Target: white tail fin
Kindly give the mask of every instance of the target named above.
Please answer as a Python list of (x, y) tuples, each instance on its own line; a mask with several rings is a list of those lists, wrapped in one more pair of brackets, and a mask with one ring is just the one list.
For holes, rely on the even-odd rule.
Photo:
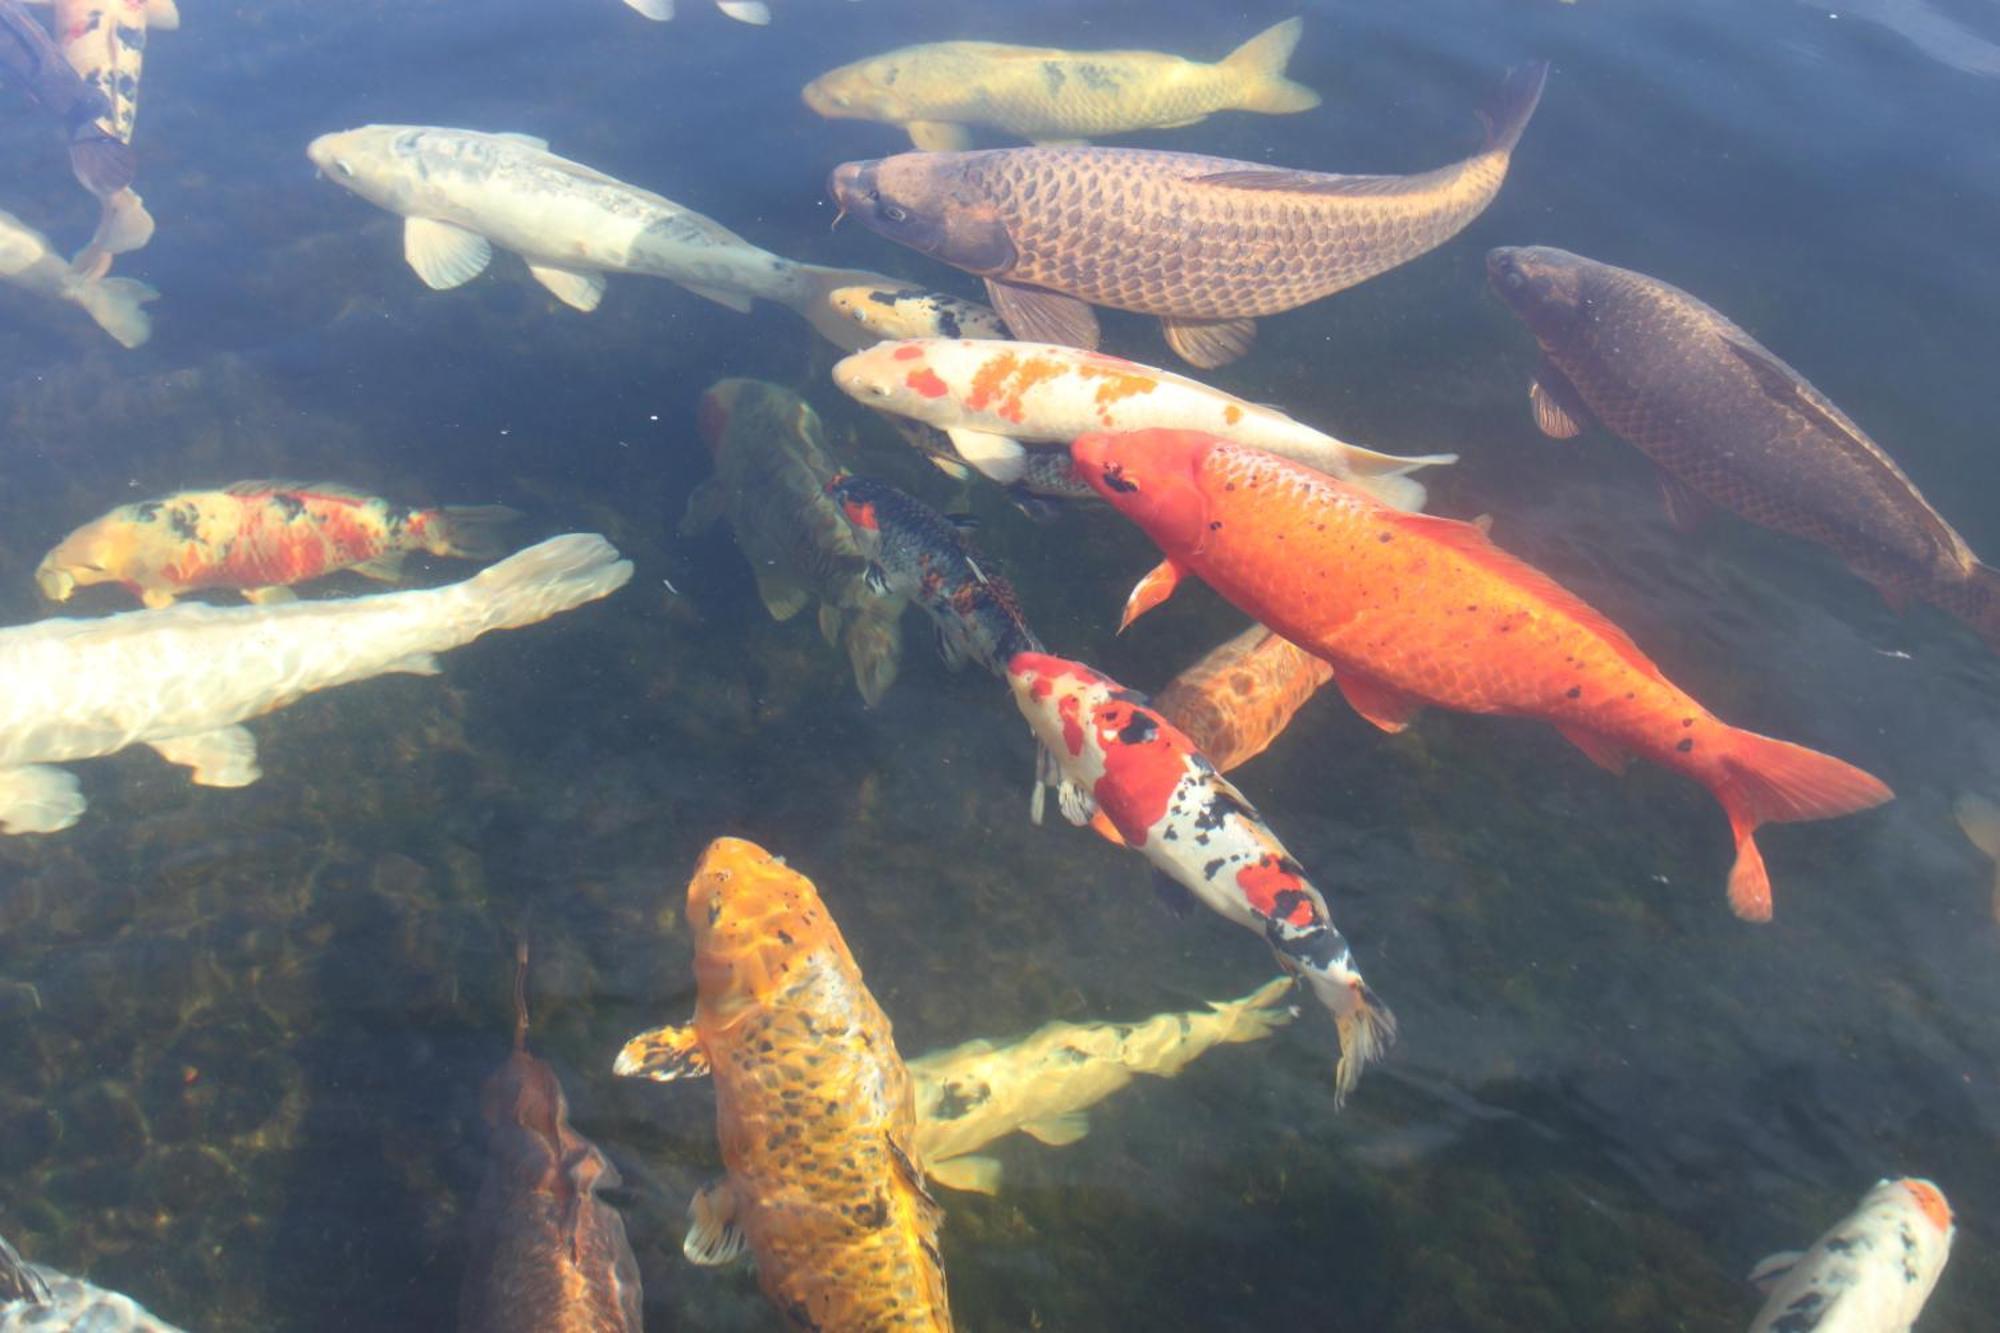
[(71, 299), (85, 310), (104, 331), (126, 348), (136, 348), (148, 340), (151, 333), (150, 318), (142, 308), (144, 304), (158, 298), (159, 292), (147, 284), (129, 278), (106, 278), (101, 280), (74, 283), (70, 291)]
[(108, 271), (112, 257), (142, 249), (154, 235), (155, 223), (138, 194), (127, 186), (102, 199), (99, 224), (91, 240), (72, 262), (72, 270), (83, 276), (100, 278)]
[(597, 534), (570, 534), (549, 539), (495, 564), (456, 588), (480, 603), (486, 630), (514, 628), (532, 624), (610, 594), (629, 580), (634, 569), (607, 540)]

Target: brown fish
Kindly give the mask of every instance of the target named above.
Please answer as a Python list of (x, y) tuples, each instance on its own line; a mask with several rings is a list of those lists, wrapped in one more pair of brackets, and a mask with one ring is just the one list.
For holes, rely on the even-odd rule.
[(570, 1126), (566, 1099), (553, 1069), (527, 1051), (526, 945), (517, 949), (515, 1048), (510, 1058), (486, 1083), (482, 1108), (489, 1127), (489, 1164), (468, 1230), (469, 1265), (460, 1292), (458, 1327), (461, 1333), (637, 1333), (641, 1328), (642, 1289), (639, 1271), (619, 1213), (596, 1192), (621, 1183), (616, 1169), (601, 1150)]
[(1426, 253), (1459, 232), (1492, 201), (1504, 181), (1511, 153), (1540, 97), (1548, 67), (1540, 63), (1514, 70), (1486, 117), (1489, 135), (1480, 153), (1452, 165), (1411, 176), (1354, 176), (1271, 168), (1262, 164), (1184, 153), (1104, 147), (1037, 147), (954, 153), (914, 153), (838, 166), (829, 187), (840, 209), (888, 238), (985, 279), (993, 305), (1018, 339), (1096, 348), (1099, 336), (1093, 304), (1156, 315), (1173, 350), (1195, 366), (1216, 367), (1244, 355), (1254, 338), (1256, 318), (1295, 308), (1356, 284)]
[(2000, 572), (1982, 563), (1883, 450), (1805, 378), (1712, 307), (1664, 282), (1555, 248), (1496, 248), (1487, 256), (1490, 284), (1532, 331), (1544, 355), (1529, 392), (1538, 426), (1555, 439), (1575, 436), (1593, 418), (1658, 464), (1669, 514), (1679, 527), (1692, 528), (1712, 504), (1761, 525), (1827, 546), (1897, 608), (1917, 596), (1958, 616), (2000, 648)]
[(1227, 773), (1261, 753), (1285, 730), (1298, 710), (1335, 675), (1331, 666), (1258, 623), (1216, 648), (1174, 678), (1153, 700), (1154, 707), (1191, 738), (1219, 771)]

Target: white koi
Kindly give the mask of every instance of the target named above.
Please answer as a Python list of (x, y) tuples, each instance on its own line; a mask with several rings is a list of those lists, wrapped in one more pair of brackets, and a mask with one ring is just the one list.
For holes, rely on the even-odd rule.
[(147, 284), (129, 278), (106, 278), (79, 272), (53, 250), (47, 238), (11, 215), (0, 211), (0, 280), (47, 298), (79, 305), (110, 336), (127, 348), (138, 347), (150, 338), (151, 322), (142, 305), (157, 298), (158, 292)]
[(405, 220), (404, 256), (414, 271), (433, 290), (453, 289), (484, 272), (495, 246), (521, 256), (535, 279), (567, 306), (589, 313), (602, 299), (608, 273), (662, 277), (699, 296), (745, 314), (759, 298), (787, 306), (842, 348), (865, 346), (874, 338), (833, 309), (827, 298), (834, 289), (859, 284), (890, 284), (882, 275), (795, 262), (762, 249), (699, 213), (548, 151), (546, 141), (528, 136), (437, 127), (375, 125), (317, 137), (307, 154), (327, 178)]
[(1421, 510), (1426, 490), (1407, 474), (1420, 468), (1456, 462), (1456, 454), (1400, 457), (1349, 444), (1306, 425), (1276, 409), (1248, 402), (1180, 375), (1095, 352), (1054, 344), (933, 339), (883, 342), (842, 359), (832, 370), (837, 386), (864, 405), (919, 420), (945, 431), (963, 461), (1003, 485), (1016, 482), (1025, 468), (1024, 442), (1064, 445), (1091, 431), (1131, 431), (1157, 427), (1204, 430), (1226, 440), (1271, 452), (1363, 488), (1399, 509)]
[(1951, 1210), (1942, 1193), (1926, 1179), (1880, 1180), (1854, 1211), (1817, 1240), (1808, 1251), (1773, 1255), (1758, 1264), (1750, 1279), (1769, 1293), (1750, 1329), (1748, 1333), (1908, 1333), (1926, 1303), (1946, 1264), (1955, 1230)]
[(543, 541), (456, 585), (356, 598), (224, 607), (188, 603), (88, 620), (56, 619), (0, 630), (0, 833), (46, 833), (68, 828), (86, 806), (73, 775), (47, 765), (108, 755), (135, 744), (149, 745), (169, 762), (190, 768), (195, 784), (220, 787), (245, 786), (259, 778), (254, 737), (239, 724), (319, 690), (390, 673), (437, 674), (436, 656), (491, 631), (529, 625), (605, 596), (627, 582), (633, 570), (601, 536), (573, 534)]

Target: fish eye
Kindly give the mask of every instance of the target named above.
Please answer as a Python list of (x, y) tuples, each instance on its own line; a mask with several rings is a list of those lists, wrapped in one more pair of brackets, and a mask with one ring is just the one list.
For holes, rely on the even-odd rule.
[(1502, 280), (1508, 290), (1517, 291), (1524, 287), (1527, 281), (1526, 277), (1519, 268), (1511, 265), (1505, 270)]
[(890, 397), (891, 389), (887, 384), (875, 383), (868, 386), (868, 392), (875, 397)]
[(336, 159), (334, 165), (337, 172), (344, 177), (351, 178), (356, 174), (352, 166), (346, 159)]
[(901, 223), (907, 221), (909, 216), (906, 210), (893, 204), (884, 204), (880, 210), (881, 216), (886, 220), (893, 223)]

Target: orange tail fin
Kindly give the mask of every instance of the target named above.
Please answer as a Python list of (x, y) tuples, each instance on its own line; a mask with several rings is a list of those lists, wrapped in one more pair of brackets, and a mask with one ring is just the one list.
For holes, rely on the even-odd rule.
[(1731, 909), (1742, 919), (1767, 922), (1773, 913), (1769, 875), (1752, 836), (1763, 823), (1792, 822), (1829, 818), (1871, 808), (1894, 798), (1892, 790), (1871, 775), (1842, 761), (1798, 745), (1740, 730), (1734, 732), (1731, 752), (1721, 758), (1726, 776), (1714, 791), (1729, 818), (1738, 853), (1727, 883)]

